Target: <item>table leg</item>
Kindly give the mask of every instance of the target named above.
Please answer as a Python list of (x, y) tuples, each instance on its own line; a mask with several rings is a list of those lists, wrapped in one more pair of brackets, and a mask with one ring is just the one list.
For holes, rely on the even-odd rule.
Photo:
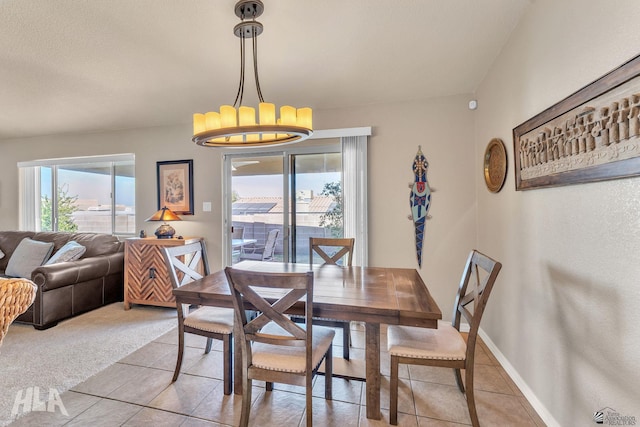
[(243, 391), (243, 379), (242, 356), (242, 344), (240, 340), (240, 334), (238, 330), (237, 322), (236, 321), (234, 326), (233, 343), (233, 362), (234, 384), (234, 393), (238, 395), (242, 395)]
[(366, 344), (366, 413), (367, 418), (377, 420), (381, 419), (380, 404), (381, 372), (380, 374), (380, 325), (376, 323), (369, 323), (367, 322), (365, 326)]

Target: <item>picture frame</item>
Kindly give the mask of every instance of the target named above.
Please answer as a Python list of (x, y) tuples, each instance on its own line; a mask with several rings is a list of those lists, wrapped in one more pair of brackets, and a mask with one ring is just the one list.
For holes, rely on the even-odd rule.
[(175, 161), (161, 161), (157, 162), (157, 191), (158, 211), (165, 206), (177, 214), (182, 215), (194, 215), (193, 180), (193, 160), (177, 160)]
[(515, 183), (516, 191), (576, 184), (623, 178), (640, 175), (640, 54), (513, 129)]

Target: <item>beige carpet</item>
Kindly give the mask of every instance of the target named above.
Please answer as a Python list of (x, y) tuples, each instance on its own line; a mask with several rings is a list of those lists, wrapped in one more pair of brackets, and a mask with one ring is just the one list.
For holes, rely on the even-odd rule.
[(50, 329), (42, 331), (35, 330), (32, 326), (12, 323), (0, 349), (0, 427), (12, 422), (11, 413), (18, 391), (33, 387), (39, 387), (43, 396), (51, 388), (57, 389), (60, 393), (80, 383), (173, 328), (177, 325), (175, 309), (144, 306), (136, 306), (125, 312), (122, 303), (115, 303), (62, 322)]

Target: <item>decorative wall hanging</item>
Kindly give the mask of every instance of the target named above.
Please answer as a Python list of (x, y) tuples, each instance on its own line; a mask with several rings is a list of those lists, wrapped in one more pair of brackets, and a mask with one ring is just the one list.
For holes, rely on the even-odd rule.
[(425, 221), (429, 218), (428, 213), (430, 207), (431, 191), (426, 176), (428, 167), (428, 163), (419, 146), (418, 151), (414, 159), (412, 168), (414, 175), (414, 182), (408, 185), (411, 189), (410, 198), (410, 203), (412, 214), (410, 218), (414, 221), (416, 252), (419, 267), (421, 267), (422, 259), (422, 251)]
[(507, 172), (507, 157), (505, 147), (501, 139), (495, 138), (488, 143), (484, 156), (484, 176), (486, 185), (490, 192), (496, 193), (500, 191), (504, 184)]
[(516, 191), (606, 180), (640, 175), (640, 56), (638, 56), (513, 129)]
[(157, 190), (158, 210), (166, 207), (178, 215), (194, 215), (193, 182), (193, 160), (179, 160), (177, 161), (167, 161), (157, 162)]

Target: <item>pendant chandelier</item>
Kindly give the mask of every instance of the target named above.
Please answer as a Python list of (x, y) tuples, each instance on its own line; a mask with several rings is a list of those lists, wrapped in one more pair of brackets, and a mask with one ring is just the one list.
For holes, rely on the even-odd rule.
[[(264, 4), (259, 0), (239, 0), (235, 6), (235, 13), (242, 21), (234, 27), (234, 34), (240, 38), (241, 70), (237, 95), (233, 105), (222, 105), (219, 112), (196, 113), (193, 118), (194, 128), (193, 142), (201, 146), (237, 148), (287, 144), (304, 140), (312, 136), (312, 108), (295, 108), (291, 106), (281, 106), (280, 117), (276, 119), (276, 105), (264, 101), (259, 82), (257, 59), (257, 38), (263, 31), (263, 25), (255, 19), (264, 12)], [(248, 38), (252, 40), (252, 46), (255, 82), (259, 103), (257, 121), (255, 108), (242, 105), (244, 90), (245, 64), (245, 42)]]

